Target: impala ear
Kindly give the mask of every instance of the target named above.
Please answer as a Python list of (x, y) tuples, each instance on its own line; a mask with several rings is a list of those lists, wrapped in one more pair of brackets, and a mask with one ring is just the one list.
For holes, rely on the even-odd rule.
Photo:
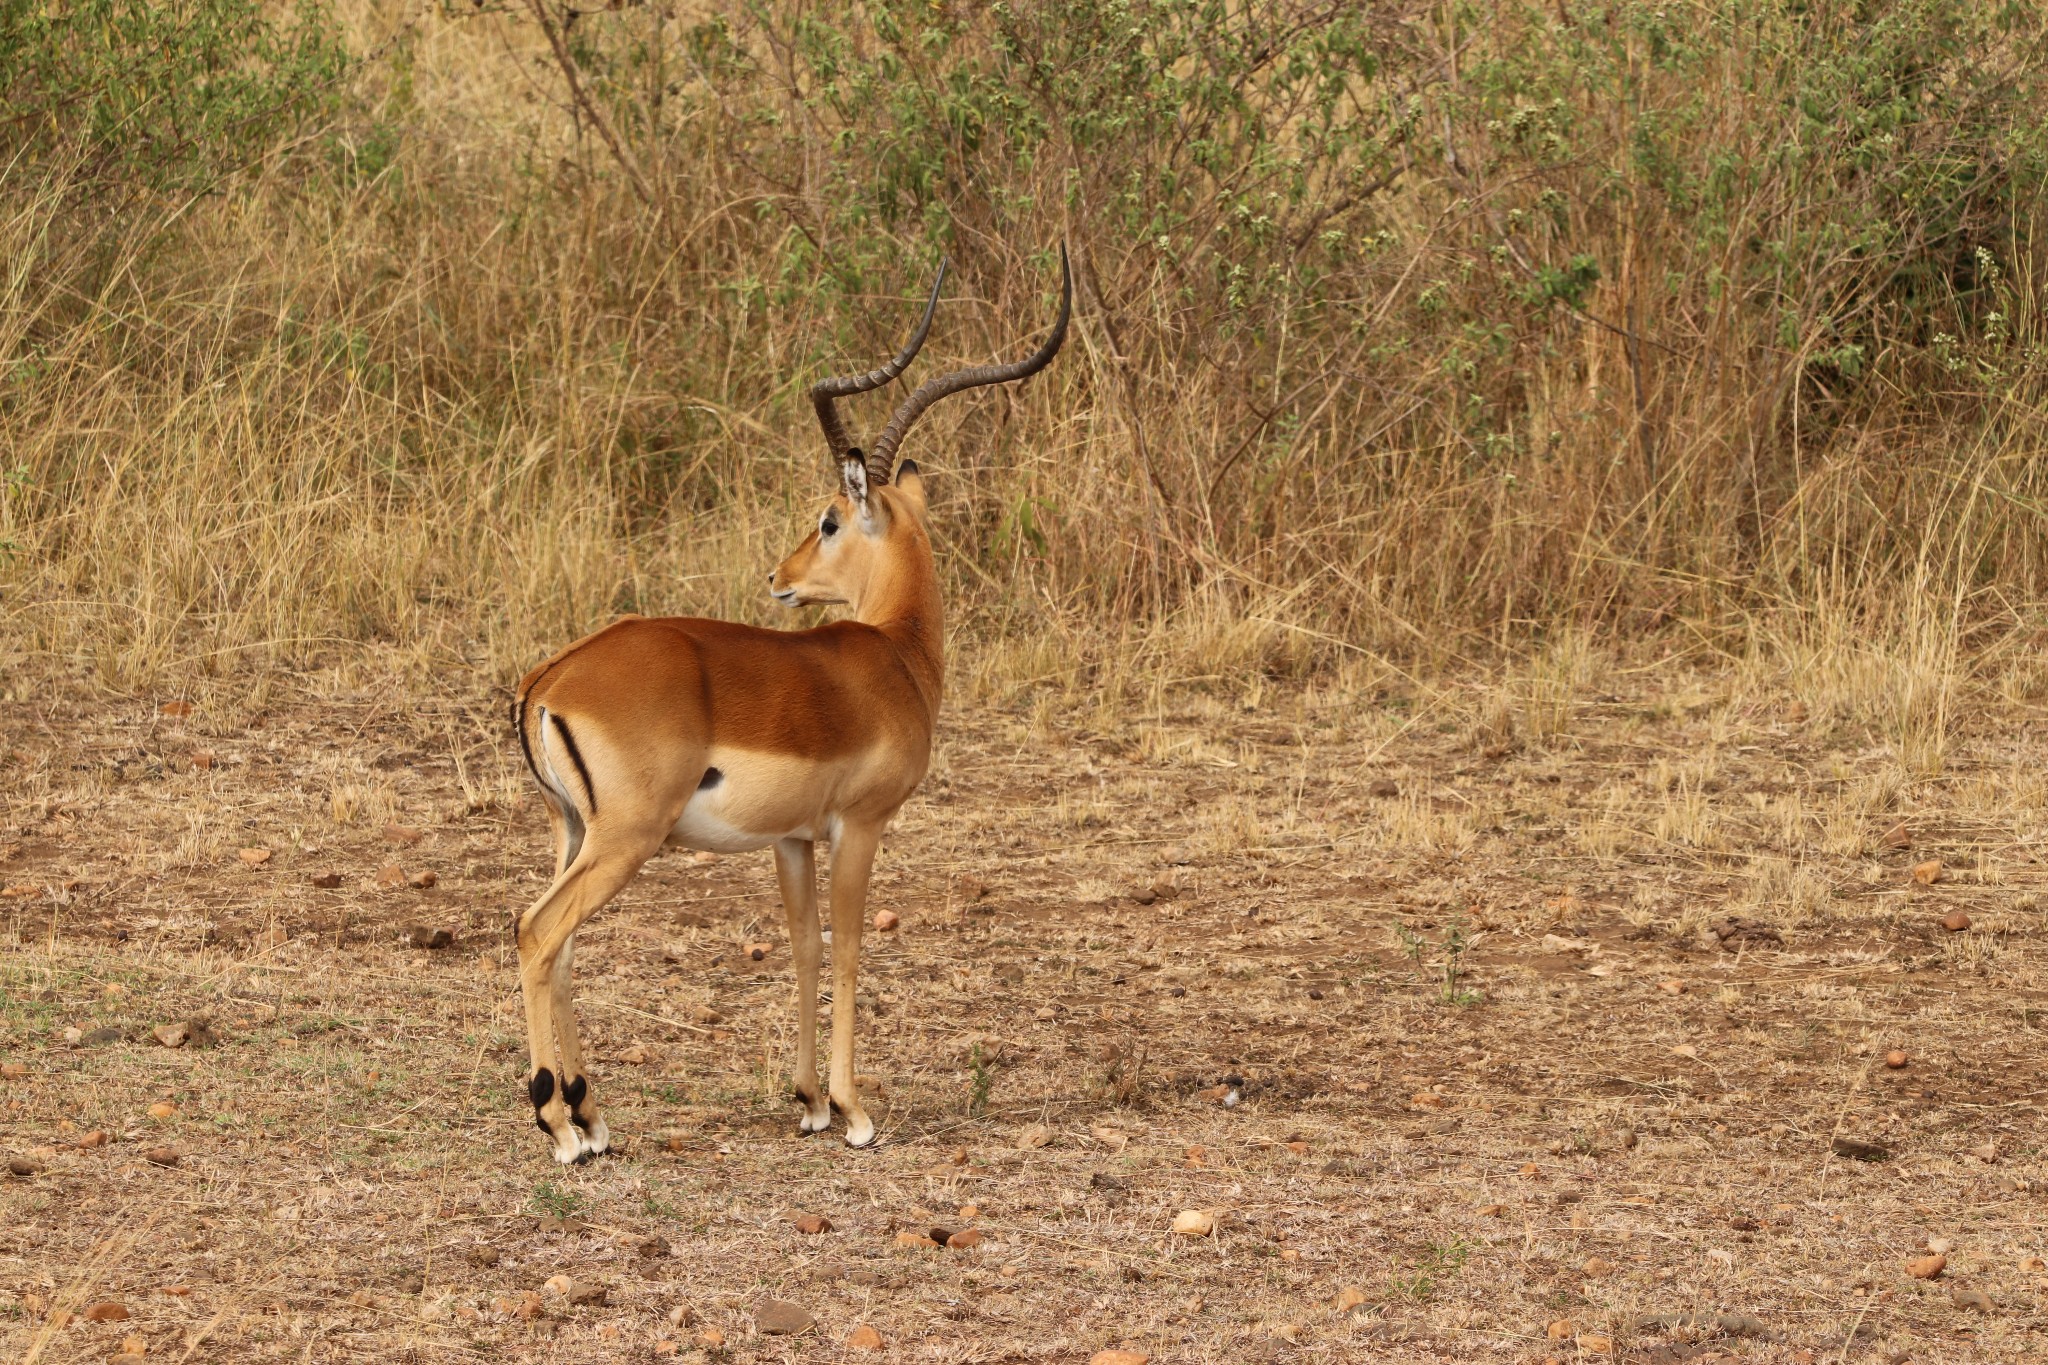
[(858, 448), (851, 448), (841, 459), (841, 468), (843, 491), (855, 510), (865, 515), (868, 510), (869, 489), (865, 454)]
[(915, 461), (905, 460), (896, 468), (891, 484), (897, 489), (899, 496), (909, 503), (916, 516), (922, 521), (926, 515), (927, 501), (926, 486), (920, 470)]

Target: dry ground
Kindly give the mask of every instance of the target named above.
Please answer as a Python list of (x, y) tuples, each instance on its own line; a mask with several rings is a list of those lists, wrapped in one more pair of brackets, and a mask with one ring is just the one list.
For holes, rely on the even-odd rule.
[[(583, 1169), (557, 1170), (530, 1124), (508, 922), (543, 886), (547, 839), (492, 698), (360, 687), (333, 676), (218, 685), (185, 717), (53, 679), (1, 708), (0, 1142), (28, 1173), (0, 1177), (0, 1336), (11, 1359), (99, 1360), (141, 1339), (149, 1360), (801, 1360), (1080, 1361), (1109, 1346), (1170, 1360), (2028, 1361), (2048, 1354), (2042, 1034), (2048, 741), (2033, 710), (1973, 715), (1938, 776), (1914, 778), (1866, 735), (1729, 680), (1652, 668), (1563, 700), (1393, 687), (1168, 699), (1143, 715), (1069, 695), (964, 704), (946, 718), (938, 766), (885, 849), (875, 900), (903, 918), (864, 955), (862, 1064), (884, 1140), (871, 1152), (798, 1136), (787, 1087), (793, 986), (768, 857), (663, 856), (583, 934), (581, 1008), (618, 1152)], [(795, 1337), (760, 1332), (764, 1295), (801, 1304), (816, 1324)], [(977, 1226), (971, 1251), (901, 1248), (900, 1232)], [(1952, 1242), (1942, 1279), (1907, 1276), (1929, 1237)], [(1181, 1209), (1213, 1210), (1218, 1231), (1198, 1240), (1168, 1230)], [(212, 1033), (169, 1048), (153, 1030), (199, 1018)], [(1888, 1161), (1835, 1155), (1838, 1136), (1882, 1145)], [(559, 1274), (605, 1295), (579, 1304), (544, 1282)], [(842, 1344), (862, 1324), (885, 1340), (880, 1356)], [(378, 886), (389, 862), (439, 884)], [(63, 1320), (114, 1300), (125, 1321)], [(447, 947), (411, 946), (413, 929), (453, 931)]]

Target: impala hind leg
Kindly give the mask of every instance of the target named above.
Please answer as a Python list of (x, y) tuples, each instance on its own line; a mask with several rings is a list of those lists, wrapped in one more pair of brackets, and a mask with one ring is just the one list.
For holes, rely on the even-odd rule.
[(823, 1132), (830, 1126), (831, 1107), (820, 1084), (816, 1062), (818, 976), (823, 954), (817, 901), (815, 846), (809, 839), (783, 839), (775, 847), (778, 881), (785, 909), (797, 979), (799, 1017), (796, 1061), (793, 1081), (795, 1093), (805, 1109), (799, 1125), (802, 1133)]
[(846, 1143), (857, 1148), (867, 1146), (875, 1139), (875, 1128), (860, 1104), (853, 1061), (858, 958), (864, 924), (868, 885), (881, 830), (845, 826), (833, 840), (829, 894), (833, 941), (833, 997), (829, 1089), (831, 1104), (847, 1117)]
[(579, 1160), (600, 1155), (609, 1149), (608, 1129), (589, 1092), (588, 1079), (580, 1054), (580, 1037), (571, 989), (574, 937), (573, 932), (563, 943), (555, 962), (551, 980), (551, 1007), (556, 1037), (560, 1076), (564, 1078), (562, 1098), (568, 1107), (570, 1120), (581, 1133), (582, 1149)]
[[(555, 974), (567, 941), (579, 925), (624, 887), (652, 850), (602, 849), (587, 839), (576, 859), (520, 918), (517, 929), (521, 987), (527, 1018), (531, 1064), (528, 1086), (538, 1125), (553, 1141), (555, 1158), (566, 1165), (600, 1152), (578, 1120), (588, 1123), (597, 1115), (575, 1047), (573, 1014), (565, 1012), (569, 1055), (557, 1052), (555, 1007), (557, 994)], [(566, 1006), (569, 991), (565, 969), (559, 996)], [(576, 1064), (573, 1070), (567, 1064), (572, 1056)]]

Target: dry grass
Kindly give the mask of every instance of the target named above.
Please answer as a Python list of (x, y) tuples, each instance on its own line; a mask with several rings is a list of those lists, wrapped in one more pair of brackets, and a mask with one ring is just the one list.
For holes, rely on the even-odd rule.
[[(54, 692), (9, 705), (0, 1052), (28, 1073), (0, 1088), (9, 1151), (41, 1168), (0, 1188), (0, 1306), (21, 1358), (87, 1359), (138, 1333), (165, 1359), (690, 1359), (713, 1327), (735, 1361), (864, 1359), (837, 1343), (863, 1322), (882, 1332), (889, 1360), (1074, 1360), (1116, 1344), (1168, 1361), (1595, 1359), (1606, 1336), (1623, 1359), (2020, 1361), (2048, 1344), (2048, 1231), (2038, 1219), (2044, 819), (2035, 712), (1972, 710), (1935, 778), (1809, 711), (1683, 668), (1628, 672), (1606, 659), (1543, 749), (1474, 751), (1470, 716), (1527, 698), (1521, 684), (1421, 710), (1373, 691), (1268, 689), (1256, 708), (1187, 696), (1096, 730), (1081, 709), (973, 702), (952, 715), (933, 777), (892, 836), (876, 893), (906, 924), (870, 944), (861, 1056), (885, 1139), (872, 1153), (796, 1136), (786, 1085), (792, 1015), (786, 954), (752, 964), (737, 945), (783, 937), (766, 860), (662, 858), (584, 933), (579, 993), (619, 1154), (582, 1170), (554, 1169), (523, 1115), (521, 1033), (505, 925), (545, 877), (545, 832), (487, 702), (452, 695), (396, 708), (330, 674), (275, 680), (262, 708), (205, 699), (190, 721)], [(897, 1230), (971, 1221), (989, 1240), (971, 1254), (899, 1250)], [(761, 1295), (800, 1301), (820, 1325), (795, 1340), (753, 1331)], [(1649, 1325), (1646, 1314), (1751, 1314), (1765, 1336)], [(1924, 1236), (1952, 1239), (1948, 1278), (1929, 1286), (1901, 1269)], [(199, 1014), (221, 1042), (172, 1052), (147, 1030)], [(1223, 1210), (1223, 1232), (1195, 1243), (1166, 1231), (1182, 1207)], [(433, 891), (370, 889), (389, 859), (441, 874)], [(541, 1285), (558, 1272), (607, 1287), (606, 1303), (572, 1307)], [(1708, 926), (1732, 913), (1770, 924), (1783, 939), (1721, 943)], [(59, 1328), (51, 1315), (113, 1297), (130, 1320)], [(1895, 1157), (1875, 1166), (1829, 1155), (1838, 1133), (1885, 1143)], [(405, 947), (412, 926), (454, 930), (449, 950)], [(382, 842), (387, 817), (428, 831), (416, 849)], [(1241, 1074), (1246, 1102), (1226, 1110), (1202, 1092)], [(801, 1210), (829, 1215), (835, 1231), (805, 1238), (788, 1223)], [(1950, 1286), (1989, 1293), (1988, 1315), (1952, 1307)], [(1904, 875), (1925, 856), (1950, 869), (1932, 888)], [(173, 1170), (140, 1159), (166, 1142), (183, 1154)], [(1904, 820), (1911, 849), (1881, 843)]]

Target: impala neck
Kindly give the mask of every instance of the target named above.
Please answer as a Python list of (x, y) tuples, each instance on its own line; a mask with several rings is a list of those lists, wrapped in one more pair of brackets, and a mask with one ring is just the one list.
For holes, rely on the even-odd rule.
[(874, 627), (894, 643), (902, 655), (935, 722), (939, 711), (943, 680), (943, 620), (942, 605), (929, 541), (920, 528), (910, 528), (906, 533), (915, 539), (902, 553), (883, 557), (874, 569), (854, 613), (855, 621)]

